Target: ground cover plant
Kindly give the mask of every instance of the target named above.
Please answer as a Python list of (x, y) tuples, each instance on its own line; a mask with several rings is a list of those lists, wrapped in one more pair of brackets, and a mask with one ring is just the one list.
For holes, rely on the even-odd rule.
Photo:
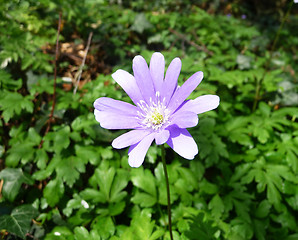
[[(142, 55), (148, 64), (153, 53), (159, 50), (165, 57), (167, 66), (174, 57), (181, 57), (182, 69), (178, 81), (180, 86), (195, 72), (204, 71), (204, 80), (190, 95), (190, 99), (209, 94), (218, 95), (221, 100), (218, 109), (199, 115), (199, 125), (189, 130), (198, 145), (198, 155), (190, 161), (184, 159), (166, 147), (166, 156), (171, 194), (173, 239), (279, 239), (293, 240), (298, 238), (298, 132), (297, 117), (298, 113), (297, 74), (297, 4), (291, 1), (275, 1), (265, 6), (260, 3), (249, 4), (245, 1), (202, 1), (196, 4), (191, 1), (164, 1), (148, 3), (144, 1), (108, 1), (13, 0), (0, 3), (0, 135), (0, 239), (170, 239), (168, 228), (166, 187), (161, 159), (161, 149), (155, 145), (151, 146), (141, 167), (132, 169), (128, 163), (127, 149), (117, 150), (111, 147), (112, 140), (126, 132), (102, 129), (94, 118), (93, 101), (100, 97), (108, 97), (130, 103), (129, 97), (112, 79), (111, 74), (121, 68), (131, 73), (131, 61), (135, 55)], [(58, 55), (56, 53), (56, 39), (59, 31)]]

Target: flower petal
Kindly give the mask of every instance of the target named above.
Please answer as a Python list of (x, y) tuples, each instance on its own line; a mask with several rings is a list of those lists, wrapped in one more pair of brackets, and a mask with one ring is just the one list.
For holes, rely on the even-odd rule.
[(140, 127), (138, 118), (136, 116), (132, 115), (126, 115), (119, 113), (103, 111), (100, 111), (96, 109), (95, 108), (94, 112), (96, 120), (99, 122), (102, 128), (111, 129), (131, 129), (138, 128)]
[(138, 130), (133, 130), (123, 134), (113, 140), (112, 145), (114, 148), (119, 149), (127, 147), (135, 144), (139, 142), (145, 137), (150, 134), (150, 133), (151, 132), (140, 129)]
[(155, 141), (157, 145), (160, 145), (166, 143), (170, 136), (170, 134), (169, 130), (165, 129), (163, 130), (162, 131), (155, 134)]
[(198, 149), (196, 144), (194, 140), (190, 134), (186, 129), (183, 129), (173, 126), (170, 129), (170, 137), (167, 143), (173, 150), (181, 156), (187, 159), (192, 160), (197, 153), (198, 153)]
[(168, 109), (174, 112), (184, 101), (198, 85), (199, 85), (203, 78), (203, 71), (202, 73), (201, 71), (194, 74), (175, 92), (169, 104)]
[(144, 99), (143, 98), (137, 84), (135, 79), (134, 76), (127, 72), (123, 70), (119, 69), (114, 74), (113, 72), (112, 77), (123, 89), (136, 105), (140, 100)]
[(150, 68), (150, 72), (155, 89), (156, 93), (158, 91), (160, 92), (162, 88), (162, 86), (164, 79), (165, 61), (164, 57), (161, 53), (157, 52), (154, 52), (151, 58), (150, 65), (149, 70)]
[(197, 114), (203, 113), (214, 109), (218, 107), (220, 100), (220, 98), (216, 95), (204, 95), (192, 100), (190, 100), (183, 105), (179, 111), (181, 110), (185, 111), (189, 111), (193, 112)]
[(137, 167), (141, 166), (144, 160), (146, 154), (151, 144), (154, 139), (154, 133), (151, 134), (147, 136), (138, 143), (134, 145), (131, 146), (129, 150), (129, 154), (128, 162), (131, 167)]
[(126, 102), (121, 101), (112, 99), (113, 98), (102, 97), (97, 99), (96, 99), (94, 103), (94, 108), (100, 111), (114, 112), (117, 113), (128, 115), (132, 115), (136, 116), (137, 114), (138, 108), (135, 106)]
[(178, 79), (181, 69), (181, 60), (178, 58), (174, 58), (176, 59), (173, 59), (168, 68), (166, 74), (162, 89), (161, 94), (162, 98), (165, 97), (166, 102), (166, 106), (170, 101), (170, 100), (174, 93), (177, 87)]
[(137, 84), (139, 88), (144, 100), (149, 104), (152, 97), (155, 96), (155, 91), (154, 87), (150, 73), (148, 66), (145, 60), (142, 56), (139, 55), (133, 58), (133, 68), (134, 76), (136, 80), (136, 84)]
[(180, 111), (175, 112), (172, 117), (171, 122), (172, 124), (176, 124), (179, 128), (187, 128), (196, 126), (198, 123), (198, 117), (196, 113), (188, 111), (182, 111), (178, 110)]

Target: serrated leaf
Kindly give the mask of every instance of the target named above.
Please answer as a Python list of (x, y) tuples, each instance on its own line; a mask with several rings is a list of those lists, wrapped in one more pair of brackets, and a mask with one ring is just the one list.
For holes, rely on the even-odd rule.
[(192, 187), (188, 182), (187, 180), (183, 179), (178, 179), (174, 185), (175, 187), (175, 192), (181, 197), (181, 201), (185, 204), (187, 205), (191, 202), (193, 198), (191, 193), (190, 192), (192, 191)]
[(45, 169), (47, 165), (46, 165), (48, 161), (48, 156), (45, 150), (43, 149), (37, 149), (35, 152), (35, 162), (36, 162), (39, 169)]
[(131, 179), (134, 185), (145, 192), (156, 198), (156, 192), (155, 179), (152, 173), (147, 169), (144, 170), (143, 168), (136, 168), (138, 169), (133, 169)]
[(281, 214), (273, 214), (272, 217), (273, 221), (274, 221), (282, 225), (285, 228), (293, 230), (291, 231), (296, 231), (297, 227), (297, 225), (296, 221), (295, 216), (293, 216), (285, 207), (284, 210), (279, 213)]
[(24, 110), (32, 114), (34, 106), (32, 102), (32, 98), (31, 96), (27, 96), (23, 97), (22, 95), (16, 92), (4, 92), (1, 97), (0, 100), (0, 110), (3, 111), (2, 115), (4, 119), (5, 122), (7, 122), (13, 117), (20, 114), (22, 110)]
[[(84, 190), (79, 194), (85, 199), (90, 200), (95, 203), (97, 202), (106, 203), (110, 203), (109, 208), (114, 205), (112, 203), (118, 204), (119, 203), (125, 203), (120, 201), (128, 194), (124, 190), (128, 183), (128, 172), (118, 168), (117, 172), (114, 167), (109, 167), (102, 163), (101, 167), (96, 169), (94, 175), (90, 178), (90, 182), (94, 189), (88, 188)], [(99, 187), (99, 189), (96, 188)]]
[(48, 204), (52, 207), (56, 205), (58, 203), (64, 192), (64, 186), (62, 181), (60, 178), (56, 178), (56, 179), (49, 181), (50, 182), (46, 185), (44, 189), (43, 194), (46, 199)]
[(64, 149), (68, 147), (70, 143), (70, 127), (68, 126), (63, 126), (54, 132), (50, 132), (46, 135), (44, 139), (43, 148), (47, 151), (59, 153)]
[(139, 204), (142, 207), (151, 207), (156, 204), (157, 200), (156, 197), (155, 197), (150, 194), (141, 192), (136, 192), (132, 198), (131, 197), (131, 201), (135, 204)]
[(297, 181), (294, 175), (292, 174), (287, 166), (281, 165), (267, 164), (262, 160), (256, 162), (252, 165), (253, 167), (246, 175), (242, 177), (241, 182), (244, 183), (251, 183), (254, 179), (257, 183), (257, 188), (258, 192), (263, 192), (267, 187), (267, 197), (270, 203), (277, 207), (279, 206), (281, 200), (281, 196), (280, 192), (282, 192), (284, 187), (284, 178), (295, 183)]
[(214, 235), (217, 230), (217, 228), (212, 226), (212, 222), (208, 221), (209, 220), (204, 220), (204, 215), (205, 214), (201, 213), (199, 215), (195, 217), (190, 225), (190, 229), (186, 232), (185, 231), (185, 236), (189, 238), (187, 239), (194, 240), (200, 239), (209, 240), (214, 240), (216, 239)]
[(237, 200), (234, 197), (233, 201), (234, 207), (235, 205), (235, 210), (238, 216), (245, 220), (246, 222), (251, 223), (251, 220), (249, 212), (250, 211), (248, 202), (241, 199), (241, 201)]
[(6, 71), (4, 71), (0, 66), (0, 77), (1, 75), (0, 81), (0, 85), (1, 89), (18, 90), (22, 85), (22, 80), (20, 79), (17, 80), (13, 79), (11, 75)]
[(208, 205), (208, 209), (212, 210), (211, 211), (211, 214), (217, 219), (219, 219), (222, 215), (225, 209), (225, 208), (224, 204), (222, 200), (218, 194), (216, 194), (211, 200)]
[(131, 227), (133, 232), (135, 236), (134, 239), (142, 239), (155, 240), (160, 238), (164, 233), (165, 232), (161, 229), (158, 229), (154, 230), (155, 226), (155, 222), (151, 220), (150, 216), (146, 215), (148, 214), (141, 213), (141, 214), (134, 217), (131, 222)]
[(0, 230), (6, 229), (5, 230), (22, 238), (25, 239), (26, 234), (29, 232), (31, 224), (32, 219), (38, 215), (38, 211), (33, 207), (30, 205), (23, 205), (13, 209), (10, 215), (4, 215), (0, 216)]
[(114, 204), (109, 204), (108, 208), (109, 210), (109, 215), (112, 216), (116, 216), (123, 212), (124, 209), (126, 204), (125, 203), (124, 201), (120, 201), (122, 202), (118, 202)]
[(123, 191), (122, 190), (127, 186), (128, 182), (128, 176), (127, 171), (126, 171), (119, 169), (113, 181), (113, 183), (110, 192), (110, 202), (118, 202), (122, 200), (127, 194), (127, 192)]
[(214, 194), (218, 192), (218, 186), (214, 184), (209, 182), (204, 178), (199, 184), (199, 190), (208, 194)]
[(241, 218), (237, 218), (231, 221), (231, 231), (237, 233), (238, 236), (239, 237), (234, 239), (251, 239), (253, 235), (253, 230), (251, 225)]
[(70, 157), (63, 159), (59, 162), (56, 168), (57, 176), (63, 180), (68, 186), (72, 187), (76, 180), (79, 178), (80, 174), (85, 172), (85, 163), (79, 158), (75, 156), (70, 156)]
[(93, 201), (91, 202), (98, 203), (105, 203), (106, 201), (106, 197), (103, 192), (101, 192), (95, 189), (87, 188), (80, 192), (80, 194), (83, 199)]
[[(96, 151), (96, 148), (92, 146), (83, 146), (76, 144), (75, 146), (75, 150), (76, 154), (79, 158), (84, 159), (84, 162), (91, 162), (89, 163), (93, 164), (97, 163), (100, 158), (99, 155), (98, 151)], [(74, 133), (73, 131), (72, 133)]]
[(111, 218), (112, 217), (97, 217), (94, 221), (92, 225), (92, 228), (96, 230), (97, 230), (98, 234), (104, 239), (108, 239), (109, 237), (114, 235), (116, 229), (114, 224)]

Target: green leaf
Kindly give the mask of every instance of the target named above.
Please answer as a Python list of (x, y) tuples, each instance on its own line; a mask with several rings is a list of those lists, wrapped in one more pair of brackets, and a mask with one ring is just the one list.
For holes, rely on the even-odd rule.
[(155, 197), (156, 197), (156, 192), (155, 179), (153, 175), (150, 170), (141, 168), (133, 169), (133, 170), (131, 174), (131, 179), (134, 185), (139, 188)]
[(131, 200), (134, 204), (138, 204), (142, 207), (151, 207), (156, 204), (157, 200), (156, 197), (155, 197), (150, 194), (141, 192), (138, 192), (134, 194), (134, 195), (131, 199)]
[(255, 216), (259, 218), (263, 218), (267, 217), (270, 211), (272, 205), (270, 204), (268, 200), (263, 200), (258, 206), (255, 212)]
[(115, 232), (116, 229), (114, 224), (111, 218), (112, 217), (98, 217), (93, 221), (92, 226), (92, 228), (96, 230), (97, 230), (98, 234), (104, 239), (109, 239), (109, 237), (113, 236)]
[(13, 209), (10, 215), (4, 215), (0, 216), (0, 230), (4, 230), (4, 229), (9, 232), (16, 235), (21, 238), (25, 239), (27, 233), (29, 233), (30, 228), (32, 219), (38, 215), (38, 211), (33, 207), (30, 205), (25, 205), (27, 204), (20, 206)]
[(225, 209), (225, 208), (224, 204), (222, 200), (218, 194), (216, 194), (211, 200), (208, 205), (208, 209), (212, 210), (211, 211), (211, 214), (217, 219), (219, 219), (222, 215)]
[(21, 161), (23, 165), (33, 160), (34, 158), (35, 147), (39, 145), (41, 140), (41, 139), (40, 135), (36, 132), (34, 128), (29, 128), (27, 132), (20, 132), (23, 130), (21, 126), (18, 130), (19, 132), (17, 133), (12, 130), (10, 134), (12, 135), (11, 147), (8, 151), (7, 150), (8, 154), (6, 158), (6, 165), (12, 167), (16, 167), (19, 163), (19, 161)]
[(251, 225), (241, 218), (237, 218), (232, 220), (230, 225), (231, 227), (231, 232), (235, 233), (237, 237), (233, 239), (251, 239), (253, 235), (253, 230)]
[(249, 131), (247, 127), (249, 123), (250, 119), (246, 117), (241, 117), (243, 116), (234, 118), (227, 122), (226, 127), (226, 131), (225, 133), (232, 142), (237, 142), (242, 145), (249, 146), (253, 144), (249, 135)]
[(97, 189), (86, 188), (86, 189), (80, 192), (80, 196), (81, 195), (83, 199), (93, 201), (91, 202), (98, 203), (105, 203), (107, 199), (103, 192), (96, 190)]
[[(96, 169), (94, 175), (90, 179), (91, 185), (95, 188), (87, 188), (80, 193), (81, 197), (86, 200), (91, 201), (94, 203), (109, 203), (109, 205), (103, 209), (98, 208), (98, 211), (105, 212), (105, 214), (109, 214), (110, 216), (114, 216), (120, 214), (124, 210), (125, 204), (123, 198), (127, 195), (127, 191), (123, 191), (126, 187), (128, 183), (128, 172), (119, 168), (116, 172), (114, 167), (109, 167), (103, 163), (99, 168)], [(99, 189), (96, 188), (99, 187)]]
[(127, 171), (119, 169), (118, 168), (117, 173), (113, 181), (110, 192), (110, 202), (118, 202), (122, 200), (127, 194), (127, 192), (123, 191), (122, 190), (127, 186), (128, 182), (128, 175)]
[[(156, 178), (154, 179), (155, 183), (154, 185), (158, 187), (158, 195), (157, 193), (159, 205), (160, 204), (165, 205), (167, 205), (167, 193), (165, 179), (163, 166), (161, 162), (160, 162), (154, 170), (154, 173)], [(177, 161), (173, 163), (168, 165), (167, 164), (168, 176), (169, 174), (170, 193), (171, 203), (175, 201), (178, 197), (176, 193), (177, 188), (173, 186), (173, 182), (174, 184), (178, 179), (179, 175), (177, 170), (180, 168), (180, 163)], [(146, 199), (149, 205), (150, 204), (155, 204), (155, 196), (152, 197), (153, 196), (149, 193), (145, 193), (151, 196)], [(148, 200), (151, 198), (153, 199), (149, 202)]]
[(204, 215), (205, 214), (201, 213), (199, 215), (194, 218), (192, 223), (190, 225), (190, 230), (184, 233), (190, 240), (204, 239), (205, 240), (214, 240), (216, 239), (214, 235), (217, 230), (217, 228), (212, 226), (212, 222), (207, 220), (204, 220)]
[(72, 232), (65, 226), (56, 226), (50, 233), (46, 235), (45, 240), (62, 240), (60, 239), (67, 240), (74, 240), (74, 236)]
[(13, 77), (6, 71), (4, 71), (0, 66), (0, 77), (1, 75), (0, 81), (0, 85), (1, 89), (18, 90), (22, 85), (22, 80), (20, 79), (16, 80), (11, 78)]
[(108, 208), (109, 212), (109, 215), (112, 216), (116, 216), (123, 212), (126, 204), (125, 203), (124, 201), (120, 201), (122, 202), (118, 202), (114, 204), (109, 204)]
[(141, 206), (148, 206), (146, 207), (153, 206), (157, 201), (157, 195), (155, 183), (155, 179), (153, 175), (148, 169), (139, 168), (137, 169), (133, 169), (133, 170), (131, 174), (131, 179), (134, 185), (138, 188), (144, 192), (138, 192), (132, 197), (132, 201), (136, 203), (137, 204), (141, 204)]
[(254, 133), (254, 137), (255, 135), (261, 143), (266, 143), (269, 138), (270, 135), (269, 134), (268, 130), (265, 129), (260, 127), (261, 126), (256, 126), (258, 127), (254, 128), (253, 135)]
[(64, 187), (63, 183), (61, 179), (57, 177), (57, 178), (48, 182), (48, 183), (44, 189), (43, 194), (46, 199), (48, 204), (52, 207), (53, 207), (58, 203), (60, 199), (63, 195), (64, 191)]
[(90, 239), (89, 233), (87, 229), (85, 227), (81, 226), (80, 227), (78, 226), (74, 228), (74, 232), (75, 238), (77, 240)]
[(160, 229), (154, 229), (155, 227), (155, 222), (151, 220), (150, 216), (144, 213), (140, 213), (142, 214), (137, 215), (133, 218), (131, 222), (131, 226), (132, 230), (135, 235), (134, 239), (144, 239), (153, 240), (158, 239), (164, 234), (164, 230)]
[(68, 126), (61, 126), (63, 127), (59, 127), (55, 132), (50, 132), (46, 135), (44, 139), (43, 148), (47, 151), (59, 153), (64, 149), (68, 147), (70, 143), (70, 127)]
[(3, 117), (5, 122), (7, 122), (16, 115), (20, 115), (21, 111), (24, 110), (32, 114), (34, 106), (32, 102), (32, 97), (30, 96), (26, 96), (24, 97), (20, 94), (16, 92), (3, 92), (0, 96), (0, 110), (3, 111), (2, 115)]
[(214, 184), (209, 182), (204, 178), (199, 184), (199, 190), (208, 194), (214, 194), (218, 192), (218, 186)]
[(51, 94), (53, 94), (53, 87), (54, 81), (50, 79), (49, 80), (45, 74), (41, 75), (36, 75), (30, 70), (26, 73), (28, 80), (27, 79), (27, 83), (28, 91), (29, 89), (31, 95), (33, 96), (37, 94), (41, 94), (45, 92)]
[(62, 159), (61, 160), (56, 167), (57, 176), (63, 180), (69, 187), (72, 187), (76, 180), (79, 179), (80, 173), (84, 173), (85, 171), (85, 162), (81, 159), (75, 156), (70, 156), (70, 157)]
[[(75, 147), (75, 151), (78, 158), (83, 159), (83, 162), (89, 162), (92, 164), (96, 164), (99, 160), (100, 159), (99, 155), (100, 151), (97, 151), (97, 147), (91, 146), (83, 146), (76, 144)], [(74, 133), (73, 131), (72, 133)]]
[(3, 197), (12, 202), (14, 201), (17, 195), (18, 194), (22, 184), (25, 183), (31, 185), (35, 182), (32, 179), (29, 175), (23, 173), (22, 169), (21, 169), (6, 168), (0, 172), (0, 179), (4, 180), (3, 190), (2, 188)]
[(270, 221), (266, 220), (264, 221), (263, 219), (262, 221), (260, 220), (254, 219), (253, 221), (254, 231), (257, 239), (260, 240), (264, 240), (268, 239), (266, 237), (266, 229), (267, 229), (269, 224), (267, 223)]
[(260, 159), (262, 160), (256, 161), (253, 165), (253, 167), (241, 180), (242, 183), (251, 183), (254, 179), (258, 183), (257, 188), (258, 192), (263, 192), (267, 188), (267, 196), (269, 203), (273, 204), (277, 209), (280, 204), (281, 198), (281, 193), (284, 189), (285, 184), (283, 178), (294, 183), (298, 183), (296, 178), (287, 166), (282, 165), (268, 164), (265, 163), (264, 159)]
[(37, 163), (37, 165), (39, 169), (45, 169), (47, 165), (46, 165), (48, 161), (48, 156), (45, 150), (43, 149), (37, 149), (35, 152), (35, 160)]
[(284, 207), (283, 211), (278, 214), (272, 214), (272, 220), (282, 225), (284, 227), (282, 228), (293, 230), (291, 231), (296, 231), (297, 229), (297, 223), (294, 215), (293, 215)]
[(34, 155), (34, 150), (33, 146), (34, 146), (32, 142), (24, 141), (26, 142), (20, 142), (13, 145), (12, 146), (8, 151), (8, 155), (5, 161), (7, 166), (14, 167), (18, 166), (20, 159), (24, 164), (26, 163), (33, 159)]

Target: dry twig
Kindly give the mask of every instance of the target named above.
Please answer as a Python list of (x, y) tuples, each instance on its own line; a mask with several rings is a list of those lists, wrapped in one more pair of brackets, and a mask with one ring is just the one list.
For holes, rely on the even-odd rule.
[(76, 76), (78, 76), (76, 81), (75, 86), (73, 93), (76, 94), (79, 83), (81, 78), (81, 73), (82, 75), (83, 68), (85, 64), (86, 59), (89, 49), (90, 46), (93, 33), (94, 32), (90, 32), (88, 39), (87, 45), (85, 50), (85, 54), (81, 65), (79, 69), (78, 75)]
[(61, 28), (61, 24), (62, 14), (60, 11), (59, 15), (59, 19), (57, 33), (56, 48), (55, 52), (54, 69), (54, 76), (53, 95), (53, 101), (51, 110), (48, 121), (47, 122), (47, 127), (44, 134), (43, 138), (40, 143), (39, 148), (41, 148), (43, 144), (44, 140), (44, 138), (47, 134), (49, 132), (51, 125), (52, 120), (53, 122), (53, 118), (56, 101), (56, 88), (57, 70), (57, 65), (59, 50), (59, 39)]

